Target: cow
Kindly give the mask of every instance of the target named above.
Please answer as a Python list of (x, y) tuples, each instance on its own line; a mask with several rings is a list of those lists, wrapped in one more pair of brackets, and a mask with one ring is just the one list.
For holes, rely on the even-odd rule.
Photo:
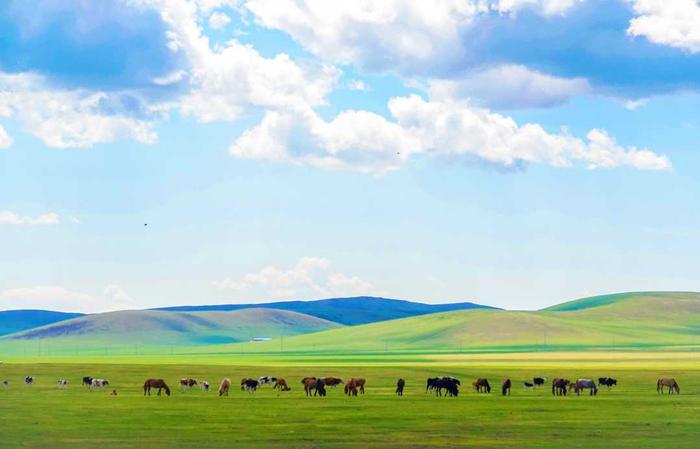
[(405, 381), (403, 378), (399, 378), (397, 382), (396, 389), (396, 391), (395, 391), (398, 396), (403, 396), (403, 392), (405, 385)]
[(24, 378), (25, 384), (29, 385), (33, 385), (35, 381), (35, 380), (34, 376), (25, 376), (25, 380)]
[(617, 380), (613, 378), (606, 377), (602, 377), (598, 379), (598, 382), (599, 386), (605, 386), (609, 389), (613, 386), (617, 386)]
[(179, 381), (180, 389), (190, 389), (194, 386), (197, 385), (197, 381), (195, 379), (191, 378), (181, 378)]
[(246, 379), (242, 381), (241, 388), (251, 393), (254, 393), (257, 389), (259, 385), (259, 381), (254, 379)]
[(92, 379), (91, 386), (90, 384), (90, 389), (101, 388), (103, 388), (109, 385), (109, 381), (105, 379)]
[(526, 381), (523, 383), (524, 388), (531, 389), (534, 387), (534, 384)]
[(82, 385), (85, 386), (90, 387), (92, 383), (93, 377), (90, 376), (86, 376), (82, 378)]
[(263, 376), (258, 379), (258, 381), (260, 385), (272, 384), (274, 385), (276, 383), (277, 379), (276, 377), (267, 376)]
[(62, 378), (57, 381), (57, 384), (58, 388), (65, 388), (68, 384), (68, 380)]
[(533, 383), (535, 387), (543, 387), (547, 379), (544, 377), (534, 377), (533, 379)]
[(210, 385), (207, 380), (202, 380), (204, 381), (201, 381), (200, 385), (203, 391), (208, 392), (210, 387)]

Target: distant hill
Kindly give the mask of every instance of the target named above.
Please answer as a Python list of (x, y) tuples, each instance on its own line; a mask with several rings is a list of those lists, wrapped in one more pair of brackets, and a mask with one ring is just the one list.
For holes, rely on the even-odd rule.
[(41, 310), (11, 310), (7, 311), (0, 311), (0, 336), (38, 327), (82, 316), (80, 313), (69, 313)]
[[(292, 351), (329, 351), (335, 353), (377, 351), (429, 351), (491, 350), (500, 351), (527, 350), (581, 350), (585, 349), (687, 347), (700, 345), (700, 293), (664, 292), (640, 292), (589, 298), (534, 312), (518, 312), (498, 310), (461, 310), (343, 328), (289, 338), (285, 342), (285, 347)], [(255, 348), (259, 351), (276, 351), (276, 346), (263, 343)]]
[(339, 324), (311, 316), (288, 311), (258, 308), (234, 311), (173, 312), (165, 311), (143, 310), (112, 312), (88, 315), (6, 336), (2, 340), (39, 340), (67, 345), (72, 344), (95, 345), (108, 344), (175, 345), (204, 345), (248, 341), (254, 337), (269, 337), (288, 336), (337, 328)]
[(496, 309), (491, 307), (468, 302), (445, 304), (427, 304), (403, 300), (364, 296), (362, 297), (337, 298), (307, 301), (296, 301), (274, 302), (259, 304), (234, 304), (166, 307), (157, 310), (178, 311), (228, 311), (262, 307), (266, 308), (291, 311), (306, 314), (345, 325), (357, 325), (440, 312), (458, 310), (481, 309)]

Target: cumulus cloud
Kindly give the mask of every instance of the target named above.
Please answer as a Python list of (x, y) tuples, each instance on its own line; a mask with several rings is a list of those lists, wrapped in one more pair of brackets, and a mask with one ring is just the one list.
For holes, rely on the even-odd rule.
[(230, 152), (236, 158), (257, 159), (334, 169), (341, 169), (369, 173), (382, 173), (399, 168), (404, 161), (414, 155), (423, 154), (434, 157), (483, 161), (505, 167), (518, 168), (529, 163), (541, 163), (557, 167), (568, 167), (579, 162), (590, 168), (611, 168), (625, 166), (646, 170), (667, 170), (672, 167), (668, 158), (646, 149), (623, 148), (602, 130), (591, 130), (584, 141), (566, 133), (550, 134), (537, 124), (518, 125), (512, 118), (459, 102), (444, 100), (426, 100), (416, 95), (392, 98), (388, 105), (393, 122), (377, 114), (364, 111), (344, 111), (329, 122), (312, 112), (302, 115), (294, 115), (270, 112), (259, 125), (245, 132), (231, 145)]
[(11, 211), (0, 211), (0, 225), (55, 225), (60, 223), (60, 218), (58, 214), (52, 212), (39, 215), (35, 217), (27, 216), (23, 216)]
[(220, 29), (225, 27), (231, 22), (231, 18), (227, 14), (218, 12), (212, 14), (209, 18), (208, 22), (210, 27), (214, 29)]
[(214, 283), (218, 288), (242, 291), (257, 290), (263, 294), (278, 297), (297, 297), (305, 295), (336, 296), (353, 296), (366, 294), (373, 288), (370, 284), (355, 276), (349, 276), (342, 273), (334, 272), (330, 269), (331, 264), (328, 259), (317, 257), (301, 257), (293, 267), (285, 270), (272, 266), (263, 267), (260, 271), (247, 274), (241, 279), (234, 280), (228, 279)]
[(10, 148), (15, 141), (10, 136), (2, 125), (0, 125), (0, 150), (4, 150), (5, 149)]
[(93, 313), (126, 309), (133, 306), (133, 301), (120, 287), (113, 285), (107, 286), (101, 294), (91, 294), (69, 290), (62, 286), (56, 285), (37, 285), (39, 286), (10, 288), (0, 292), (0, 309), (8, 309), (12, 310), (21, 309), (44, 309), (71, 312)]
[(636, 37), (641, 36), (653, 43), (683, 49), (693, 53), (700, 52), (700, 5), (697, 0), (679, 0), (669, 1), (647, 0), (629, 0), (633, 5), (633, 9), (637, 16), (632, 19), (627, 30), (628, 34)]
[(154, 143), (157, 139), (150, 122), (133, 118), (127, 115), (114, 111), (115, 99), (111, 93), (76, 90), (65, 90), (50, 88), (42, 76), (30, 73), (8, 74), (0, 72), (0, 117), (17, 117), (29, 131), (44, 142), (47, 146), (57, 148), (80, 147), (90, 147), (96, 144), (126, 138), (134, 139), (143, 143)]
[(538, 72), (519, 65), (503, 65), (471, 71), (455, 79), (439, 79), (430, 81), (430, 90), (431, 98), (439, 99), (446, 98), (473, 99), (486, 107), (501, 108), (550, 107), (565, 103), (574, 96), (590, 93), (592, 89), (587, 80), (580, 78), (560, 78)]

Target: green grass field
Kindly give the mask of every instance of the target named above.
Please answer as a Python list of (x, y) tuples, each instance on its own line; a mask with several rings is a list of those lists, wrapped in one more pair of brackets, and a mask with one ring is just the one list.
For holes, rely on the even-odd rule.
[[(580, 353), (460, 354), (252, 355), (225, 355), (90, 357), (46, 357), (27, 359), (12, 357), (0, 365), (0, 378), (10, 379), (10, 387), (0, 390), (0, 448), (168, 448), (191, 447), (205, 448), (260, 447), (289, 448), (419, 447), (538, 448), (695, 448), (700, 434), (700, 356), (694, 353), (625, 352), (613, 353)], [(214, 391), (207, 393), (197, 390), (180, 392), (174, 384), (182, 375), (209, 380), (214, 389), (225, 375), (237, 383), (241, 377), (284, 376), (293, 388), (291, 392), (277, 393), (267, 386), (253, 395), (234, 388), (229, 397), (218, 398)], [(620, 385), (611, 391), (602, 389), (597, 397), (552, 397), (550, 389), (525, 390), (520, 383), (536, 375), (568, 378), (610, 376), (618, 378)], [(342, 377), (365, 377), (368, 382), (367, 395), (354, 398), (345, 397), (340, 389), (330, 390), (327, 398), (305, 398), (298, 379), (308, 375), (332, 375)], [(437, 398), (424, 392), (425, 378), (438, 375), (455, 375), (465, 383), (459, 398)], [(172, 397), (144, 397), (140, 388), (145, 377), (164, 377), (173, 387)], [(89, 391), (79, 385), (82, 375), (108, 378), (119, 393), (115, 398), (102, 391)], [(659, 376), (674, 376), (682, 387), (681, 396), (656, 395), (655, 382)], [(474, 393), (467, 385), (478, 376), (487, 376), (495, 387), (491, 395)], [(503, 377), (510, 377), (515, 383), (511, 397), (501, 397), (498, 388)], [(392, 394), (397, 377), (408, 380), (404, 398)], [(57, 388), (55, 381), (63, 376), (72, 382), (64, 391)], [(21, 381), (26, 374), (36, 375), (37, 383), (28, 387)]]

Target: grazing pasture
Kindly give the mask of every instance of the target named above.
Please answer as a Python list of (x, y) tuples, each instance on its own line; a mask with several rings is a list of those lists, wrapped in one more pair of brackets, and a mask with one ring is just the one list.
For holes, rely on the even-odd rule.
[[(24, 363), (20, 360), (7, 361), (0, 369), (0, 378), (10, 379), (10, 387), (0, 390), (0, 416), (4, 417), (0, 448), (45, 448), (50, 441), (52, 449), (89, 447), (148, 448), (198, 447), (203, 448), (257, 447), (290, 448), (415, 447), (560, 448), (564, 439), (568, 448), (695, 448), (700, 437), (700, 359), (696, 354), (628, 353), (513, 354), (509, 355), (366, 356), (335, 361), (326, 357), (273, 358), (247, 358), (232, 356), (202, 359), (197, 365), (184, 358), (73, 361), (64, 359), (61, 363)], [(486, 395), (465, 387), (457, 397), (438, 397), (425, 391), (427, 377), (453, 376), (460, 379), (511, 379), (515, 386), (536, 376), (572, 379), (612, 376), (620, 381), (616, 389), (601, 389), (597, 396), (582, 395), (552, 396), (550, 380), (543, 389), (513, 388), (510, 396), (503, 396), (497, 389)], [(264, 387), (252, 395), (233, 387), (228, 397), (197, 389), (181, 393), (176, 389), (169, 395), (143, 397), (144, 378), (157, 377), (175, 385), (184, 375), (200, 379), (255, 378), (272, 373), (294, 386), (288, 393)], [(340, 389), (327, 388), (327, 397), (306, 397), (300, 381), (306, 376), (367, 379), (366, 394), (350, 398)], [(110, 380), (110, 390), (90, 390), (80, 386), (83, 373), (96, 373)], [(680, 396), (656, 393), (657, 379), (672, 376), (682, 387)], [(406, 379), (402, 397), (396, 395), (397, 378)], [(37, 378), (33, 386), (28, 386), (22, 381), (29, 372)], [(56, 389), (56, 378), (70, 380), (66, 388)], [(118, 391), (118, 396), (109, 395), (112, 388)]]

